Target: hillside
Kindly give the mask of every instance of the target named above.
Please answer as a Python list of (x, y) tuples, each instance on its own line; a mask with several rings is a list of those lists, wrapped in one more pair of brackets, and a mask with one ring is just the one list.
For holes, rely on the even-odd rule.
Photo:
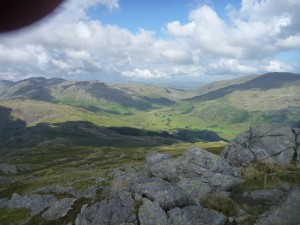
[(68, 81), (61, 79), (32, 78), (17, 82), (1, 81), (0, 99), (4, 99), (0, 103), (4, 106), (12, 109), (12, 115), (27, 122), (27, 126), (34, 125), (40, 122), (52, 123), (70, 121), (88, 121), (100, 126), (114, 126), (137, 127), (144, 130), (165, 131), (176, 132), (181, 129), (196, 130), (210, 130), (216, 132), (226, 139), (231, 139), (238, 133), (244, 131), (250, 124), (263, 122), (270, 123), (275, 122), (284, 123), (292, 125), (300, 121), (300, 75), (289, 73), (269, 73), (262, 75), (253, 75), (225, 81), (216, 82), (193, 91), (187, 91), (134, 83), (120, 84), (106, 84), (99, 81)]
[(247, 80), (215, 89), (213, 84), (211, 92), (206, 86), (202, 92), (201, 89), (197, 92), (202, 94), (185, 99), (172, 107), (169, 111), (172, 115), (182, 115), (179, 117), (188, 118), (193, 121), (201, 121), (208, 126), (221, 131), (222, 127), (228, 129), (239, 130), (241, 131), (251, 124), (265, 122), (269, 123), (274, 122), (293, 124), (300, 120), (300, 76), (296, 74), (286, 73), (271, 73), (254, 77), (253, 79)]
[[(146, 111), (160, 107), (169, 106), (175, 104), (182, 92), (177, 90), (143, 85), (135, 85), (134, 88), (130, 85), (108, 85), (99, 81), (68, 81), (56, 78), (48, 79), (40, 77), (38, 78), (31, 78), (17, 82), (0, 81), (0, 99), (14, 99), (21, 98), (51, 102), (56, 103), (61, 103), (74, 106), (78, 106), (94, 112), (105, 112), (109, 114), (127, 114), (136, 111)], [(141, 92), (140, 90), (146, 90)]]

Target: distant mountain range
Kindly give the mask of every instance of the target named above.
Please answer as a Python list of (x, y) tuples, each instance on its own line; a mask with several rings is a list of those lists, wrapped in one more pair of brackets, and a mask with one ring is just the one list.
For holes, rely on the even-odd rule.
[(216, 132), (225, 138), (231, 138), (236, 134), (248, 128), (249, 124), (264, 122), (274, 122), (296, 124), (300, 122), (300, 74), (286, 73), (270, 73), (262, 75), (253, 75), (226, 81), (219, 81), (194, 90), (185, 90), (133, 83), (109, 85), (99, 81), (71, 81), (55, 78), (49, 79), (41, 78), (32, 78), (16, 82), (1, 80), (0, 85), (0, 106), (12, 109), (12, 116), (24, 120), (30, 127), (42, 122), (51, 123), (63, 123), (69, 121), (87, 121), (100, 126), (113, 127), (134, 127), (146, 130), (165, 131), (176, 132), (181, 129), (198, 130), (210, 130)]
[(185, 91), (177, 90), (170, 88), (166, 88), (137, 84), (131, 84), (109, 85), (99, 81), (69, 81), (62, 79), (54, 78), (50, 79), (46, 79), (42, 77), (37, 78), (31, 78), (17, 82), (5, 81), (0, 81), (0, 99), (19, 99), (17, 98), (45, 101), (55, 103), (61, 103), (85, 108), (91, 111), (106, 111), (113, 113), (114, 109), (117, 114), (123, 111), (128, 111), (128, 109), (134, 109), (143, 111), (157, 108), (157, 106), (169, 106), (175, 103)]

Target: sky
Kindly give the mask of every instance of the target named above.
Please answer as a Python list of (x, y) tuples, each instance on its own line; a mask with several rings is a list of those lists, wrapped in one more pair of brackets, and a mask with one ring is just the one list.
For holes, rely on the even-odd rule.
[(59, 7), (52, 15), (33, 26), (12, 33), (0, 34), (0, 79), (11, 80), (15, 81), (32, 77), (58, 77), (71, 80), (101, 80), (111, 82), (134, 81), (210, 81), (233, 78), (245, 75), (284, 71), (300, 73), (300, 0), (294, 0), (154, 0), (68, 0)]

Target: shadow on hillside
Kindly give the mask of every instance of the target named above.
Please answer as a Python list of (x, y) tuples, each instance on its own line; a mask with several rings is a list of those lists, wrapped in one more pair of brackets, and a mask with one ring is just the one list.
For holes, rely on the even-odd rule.
[(194, 142), (197, 141), (218, 141), (223, 140), (215, 133), (211, 131), (203, 131), (179, 130), (177, 132), (171, 133), (164, 131), (149, 131), (141, 129), (129, 127), (108, 127), (98, 126), (92, 123), (84, 121), (74, 121), (54, 124), (40, 123), (32, 127), (26, 127), (26, 122), (18, 119), (14, 119), (11, 115), (11, 109), (3, 107), (1, 107), (0, 130), (1, 137), (0, 146), (3, 152), (7, 152), (13, 149), (24, 148), (30, 148), (38, 146), (42, 142), (59, 138), (67, 139), (68, 140), (75, 145), (84, 146), (151, 146), (168, 145), (184, 141)]
[(0, 107), (0, 140), (13, 134), (18, 132), (18, 131), (26, 129), (26, 122), (22, 120), (13, 118), (11, 115), (12, 111), (12, 109), (1, 106)]

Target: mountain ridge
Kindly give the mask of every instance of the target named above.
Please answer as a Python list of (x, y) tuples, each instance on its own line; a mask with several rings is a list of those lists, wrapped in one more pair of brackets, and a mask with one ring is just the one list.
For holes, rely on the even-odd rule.
[[(279, 72), (260, 75), (252, 75), (231, 80), (217, 82), (192, 91), (174, 89), (134, 83), (126, 84), (106, 84), (100, 81), (69, 81), (59, 78), (32, 78), (16, 82), (10, 82), (0, 81), (0, 102), (4, 106), (11, 106), (15, 115), (20, 115), (23, 111), (17, 104), (22, 105), (28, 109), (27, 115), (36, 115), (36, 121), (47, 122), (55, 122), (55, 119), (47, 119), (41, 109), (42, 104), (34, 111), (36, 107), (28, 108), (35, 102), (28, 102), (28, 106), (22, 103), (26, 99), (30, 101), (42, 101), (57, 104), (50, 107), (59, 110), (58, 115), (65, 115), (67, 109), (59, 107), (59, 105), (68, 105), (76, 108), (71, 108), (72, 116), (100, 125), (103, 118), (107, 121), (112, 120), (112, 126), (118, 121), (126, 126), (137, 127), (148, 130), (176, 130), (180, 129), (203, 130), (211, 130), (220, 134), (226, 139), (230, 139), (253, 123), (265, 122), (269, 123), (274, 122), (294, 124), (300, 121), (300, 74)], [(83, 109), (90, 115), (84, 116), (77, 109)], [(7, 102), (7, 99), (15, 99), (15, 102)], [(66, 121), (75, 121), (64, 116)], [(46, 104), (46, 109), (51, 106)], [(104, 124), (110, 126), (109, 122)], [(34, 124), (35, 120), (30, 122)]]

